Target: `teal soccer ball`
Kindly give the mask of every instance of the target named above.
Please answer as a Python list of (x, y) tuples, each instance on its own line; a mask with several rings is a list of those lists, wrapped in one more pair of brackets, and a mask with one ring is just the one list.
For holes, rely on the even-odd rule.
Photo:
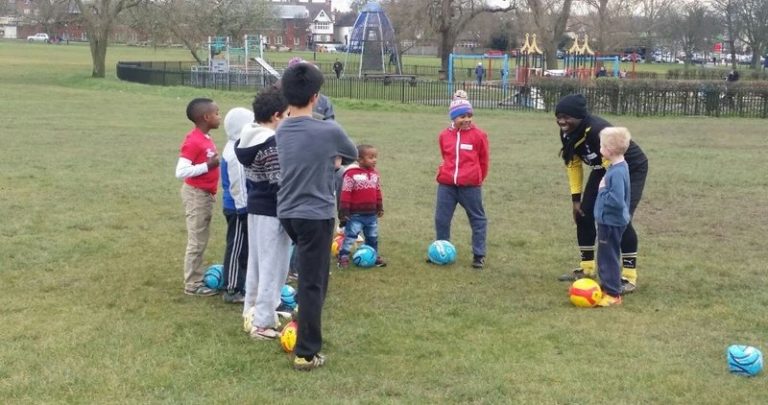
[(210, 266), (204, 274), (203, 281), (206, 287), (218, 290), (224, 288), (223, 269), (223, 265), (219, 264), (215, 264)]
[(442, 265), (446, 265), (454, 263), (456, 260), (456, 250), (454, 245), (450, 242), (446, 240), (436, 240), (429, 245), (427, 254), (429, 261), (435, 264)]
[(369, 268), (374, 266), (376, 262), (377, 254), (375, 250), (371, 246), (367, 245), (360, 245), (355, 252), (352, 257), (352, 261), (356, 266), (364, 268)]
[(748, 376), (755, 376), (761, 372), (763, 368), (763, 359), (761, 351), (751, 346), (739, 345), (732, 345), (728, 347), (726, 355), (729, 369), (731, 373)]

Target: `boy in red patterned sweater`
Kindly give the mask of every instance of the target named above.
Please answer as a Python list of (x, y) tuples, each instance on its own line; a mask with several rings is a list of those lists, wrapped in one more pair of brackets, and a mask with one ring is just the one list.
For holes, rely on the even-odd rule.
[(338, 262), (338, 268), (348, 268), (350, 250), (361, 231), (365, 239), (365, 244), (370, 246), (377, 252), (376, 267), (383, 267), (387, 265), (378, 254), (378, 219), (384, 215), (379, 172), (375, 169), (378, 155), (376, 148), (370, 145), (358, 145), (358, 162), (349, 166), (344, 172), (340, 194), (339, 209), (339, 221), (346, 222), (344, 243), (339, 251)]

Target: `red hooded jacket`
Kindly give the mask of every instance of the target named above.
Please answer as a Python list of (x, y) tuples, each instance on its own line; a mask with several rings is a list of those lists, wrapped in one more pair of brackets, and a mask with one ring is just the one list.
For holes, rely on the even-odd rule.
[(444, 185), (467, 186), (481, 186), (487, 176), (489, 168), (489, 150), (487, 134), (472, 124), (469, 130), (460, 130), (448, 127), (439, 134), (439, 145), (442, 156), (442, 160), (437, 172), (437, 182)]

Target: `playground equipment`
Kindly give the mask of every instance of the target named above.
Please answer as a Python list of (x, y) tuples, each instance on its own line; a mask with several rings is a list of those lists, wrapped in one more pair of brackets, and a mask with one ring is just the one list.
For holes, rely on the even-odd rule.
[(588, 35), (584, 35), (584, 42), (580, 47), (578, 35), (574, 40), (572, 46), (565, 52), (564, 61), (565, 76), (569, 77), (578, 78), (583, 80), (593, 78), (596, 70), (596, 63), (595, 54), (588, 44)]
[(516, 53), (515, 84), (518, 86), (528, 86), (531, 77), (542, 75), (546, 68), (546, 60), (545, 55), (537, 45), (536, 34), (530, 35), (526, 32), (524, 45)]
[(489, 81), (493, 79), (493, 60), (501, 60), (501, 66), (499, 76), (502, 89), (506, 92), (508, 83), (509, 67), (509, 56), (501, 51), (490, 51), (484, 54), (456, 54), (452, 53), (449, 55), (448, 72), (448, 93), (453, 94), (454, 73), (455, 61), (467, 60), (480, 61), (480, 63), (486, 62), (485, 71), (487, 73), (486, 80)]
[[(362, 77), (373, 74), (388, 75), (389, 66), (394, 65), (394, 75), (402, 75), (402, 66), (399, 56), (395, 34), (392, 24), (382, 8), (377, 2), (371, 1), (365, 5), (358, 16), (350, 34), (345, 59), (345, 67), (351, 56), (359, 55), (359, 62), (357, 76)], [(343, 74), (347, 73), (348, 69), (344, 69)]]
[(219, 73), (225, 73), (229, 72), (230, 64), (230, 38), (218, 36), (214, 37), (208, 36), (208, 67), (209, 71)]

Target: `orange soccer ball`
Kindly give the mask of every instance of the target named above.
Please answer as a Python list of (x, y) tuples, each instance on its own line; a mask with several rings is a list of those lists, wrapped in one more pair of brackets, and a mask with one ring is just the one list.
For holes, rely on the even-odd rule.
[(602, 297), (602, 292), (600, 286), (595, 280), (588, 278), (583, 278), (575, 281), (569, 288), (569, 295), (571, 303), (576, 306), (585, 308), (594, 307), (599, 302)]
[(281, 332), (280, 337), (280, 344), (282, 348), (285, 352), (289, 353), (293, 352), (296, 344), (297, 338), (297, 325), (296, 321), (291, 321), (285, 326)]

